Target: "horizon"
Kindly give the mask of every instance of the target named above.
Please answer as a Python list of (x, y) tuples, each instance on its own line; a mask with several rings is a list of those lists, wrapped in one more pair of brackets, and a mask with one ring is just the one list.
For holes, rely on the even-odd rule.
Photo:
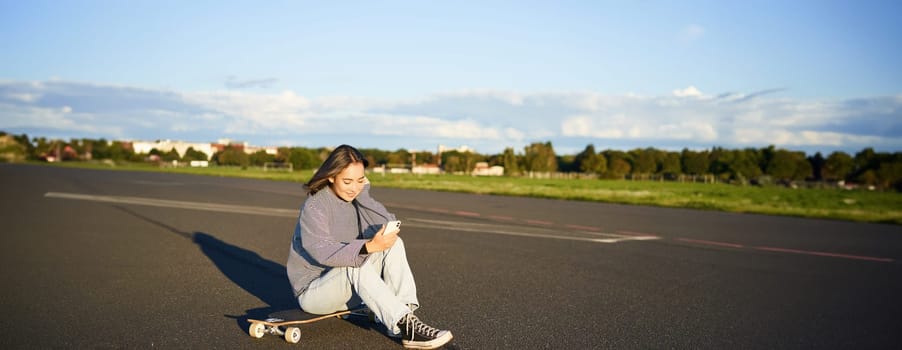
[[(851, 156), (870, 148), (876, 153), (898, 153), (902, 151), (888, 151), (876, 149), (872, 147), (864, 147), (858, 150), (850, 151), (837, 150), (825, 153), (818, 151), (811, 153), (802, 150), (768, 145), (760, 147), (749, 147), (733, 148), (714, 145), (709, 147), (697, 148), (665, 149), (651, 146), (630, 148), (626, 149), (620, 148), (606, 148), (591, 144), (587, 144), (574, 153), (563, 153), (555, 149), (555, 156), (575, 156), (589, 146), (593, 146), (598, 154), (604, 151), (615, 151), (628, 152), (636, 150), (652, 149), (661, 151), (678, 153), (687, 150), (696, 152), (711, 151), (718, 147), (727, 150), (743, 150), (747, 149), (762, 150), (772, 147), (792, 152), (804, 152), (806, 157), (812, 157), (818, 153), (825, 157), (834, 152), (843, 152)], [(294, 146), (290, 145), (282, 146), (254, 144), (241, 140), (222, 138), (215, 141), (207, 141), (164, 139), (143, 140), (133, 139), (80, 138), (70, 139), (53, 138), (40, 135), (32, 135), (24, 134), (28, 136), (30, 141), (42, 137), (51, 141), (64, 141), (68, 143), (74, 140), (82, 140), (86, 139), (96, 141), (104, 140), (108, 142), (127, 142), (131, 143), (138, 142), (163, 142), (193, 144), (224, 144), (219, 142), (225, 140), (231, 141), (227, 145), (242, 143), (247, 147), (259, 149), (272, 148), (293, 147), (311, 149), (333, 149), (340, 145), (300, 146)], [(375, 149), (381, 151), (393, 152), (406, 151), (410, 153), (427, 152), (438, 154), (437, 150), (441, 147), (446, 151), (458, 151), (462, 149), (475, 154), (485, 156), (503, 155), (504, 150), (493, 153), (480, 152), (466, 145), (453, 145), (437, 144), (431, 149), (416, 149), (408, 148), (386, 149), (375, 147), (362, 147), (352, 146), (361, 150)], [(524, 154), (524, 149), (510, 148), (518, 155)], [(15, 136), (24, 135), (21, 133), (14, 133), (4, 130), (0, 131)], [(546, 143), (538, 141), (535, 143)]]
[(750, 4), (709, 1), (630, 3), (569, 0), (561, 3), (457, 2), (452, 4), (393, 1), (374, 5), (364, 2), (329, 4), (185, 3), (173, 1), (136, 1), (125, 4), (88, 1), (58, 3), (50, 1), (0, 3), (0, 41), (6, 49), (0, 60), (0, 131), (57, 138), (212, 140), (228, 138), (266, 146), (324, 147), (343, 144), (380, 149), (431, 149), (438, 145), (467, 145), (482, 154), (500, 154), (506, 146), (519, 150), (533, 142), (551, 142), (560, 154), (576, 154), (591, 143), (598, 149), (626, 150), (651, 147), (661, 150), (776, 147), (808, 153), (842, 151), (851, 154), (869, 147), (881, 152), (902, 151), (902, 46), (897, 43), (902, 31), (895, 14), (902, 13), (902, 2), (804, 1), (763, 1)]

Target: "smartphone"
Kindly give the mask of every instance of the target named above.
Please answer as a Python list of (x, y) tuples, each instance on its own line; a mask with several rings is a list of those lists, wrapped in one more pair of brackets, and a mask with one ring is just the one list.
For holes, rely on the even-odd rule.
[(401, 222), (397, 220), (393, 220), (395, 221), (389, 221), (389, 222), (385, 224), (385, 230), (383, 231), (383, 235), (388, 234), (396, 233), (400, 230), (400, 226)]

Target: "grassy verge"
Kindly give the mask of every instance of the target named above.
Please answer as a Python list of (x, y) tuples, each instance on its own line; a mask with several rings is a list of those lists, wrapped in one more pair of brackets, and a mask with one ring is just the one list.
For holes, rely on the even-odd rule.
[[(594, 180), (561, 180), (443, 175), (388, 175), (372, 174), (368, 176), (375, 186), (399, 188), (547, 198), (713, 210), (732, 212), (806, 217), (895, 224), (902, 224), (902, 194), (893, 192), (853, 191), (834, 189), (796, 189), (774, 186), (758, 187), (721, 184), (678, 183), (670, 182)], [(259, 168), (246, 169), (225, 167), (197, 168), (164, 168), (143, 164), (118, 165), (114, 167), (101, 163), (71, 162), (60, 165), (89, 168), (152, 171), (203, 175), (240, 177), (281, 181), (305, 182), (313, 175), (311, 170), (290, 172), (266, 172)]]

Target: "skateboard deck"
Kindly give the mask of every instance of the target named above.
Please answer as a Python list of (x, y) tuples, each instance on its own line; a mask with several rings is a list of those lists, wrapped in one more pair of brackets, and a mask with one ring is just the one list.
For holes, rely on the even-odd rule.
[(250, 324), (248, 332), (251, 337), (262, 338), (266, 333), (281, 336), (289, 343), (295, 343), (299, 342), (301, 335), (301, 329), (296, 326), (315, 322), (331, 318), (340, 318), (345, 319), (350, 316), (358, 316), (371, 317), (368, 308), (358, 308), (360, 309), (348, 310), (322, 315), (310, 314), (299, 310), (288, 310), (271, 314), (271, 317), (264, 320), (249, 319), (247, 320)]

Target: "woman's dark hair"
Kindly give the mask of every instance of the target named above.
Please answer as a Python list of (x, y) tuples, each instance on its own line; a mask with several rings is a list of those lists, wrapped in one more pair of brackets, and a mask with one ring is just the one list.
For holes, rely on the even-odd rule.
[(341, 145), (334, 149), (309, 181), (305, 185), (308, 195), (313, 195), (329, 184), (329, 178), (336, 176), (351, 164), (360, 162), (364, 165), (364, 169), (368, 167), (369, 163), (362, 153), (352, 146), (346, 145)]

